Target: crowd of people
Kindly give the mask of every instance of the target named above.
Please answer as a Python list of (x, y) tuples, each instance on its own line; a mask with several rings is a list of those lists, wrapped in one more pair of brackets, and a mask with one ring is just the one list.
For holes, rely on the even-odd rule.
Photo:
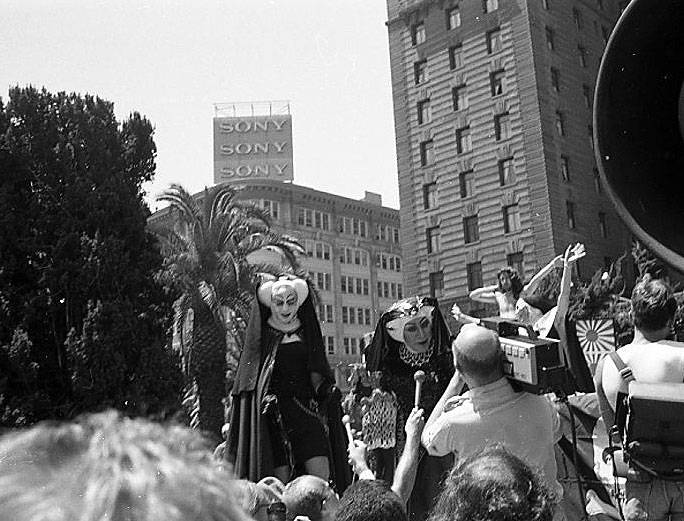
[[(506, 374), (506, 354), (497, 333), (456, 309), (453, 315), (464, 324), (453, 338), (433, 297), (404, 298), (384, 312), (365, 351), (366, 380), (359, 378), (346, 405), (360, 408), (354, 436), (350, 418), (343, 419), (342, 401), (327, 360), (309, 288), (305, 280), (289, 275), (260, 281), (232, 394), (232, 408), (223, 443), (213, 453), (200, 435), (185, 428), (124, 418), (114, 412), (86, 416), (72, 423), (41, 425), (0, 438), (0, 521), (154, 521), (158, 520), (417, 521), (561, 521), (569, 518), (563, 508), (563, 487), (559, 484), (555, 448), (561, 434), (556, 396), (520, 392)], [(677, 465), (652, 467), (627, 442), (630, 381), (684, 384), (684, 345), (669, 339), (677, 304), (667, 283), (647, 276), (636, 284), (631, 298), (635, 340), (598, 364), (594, 379), (602, 416), (616, 443), (623, 443), (629, 465), (623, 514), (627, 520), (674, 520), (684, 518), (684, 474)], [(501, 270), (496, 285), (474, 291), (470, 297), (498, 304), (501, 317), (517, 321), (542, 337), (555, 340), (567, 365), (573, 355), (568, 343), (567, 316), (572, 264), (584, 255), (584, 246), (576, 244), (554, 259), (525, 285), (513, 270)], [(535, 287), (555, 266), (563, 269), (557, 302), (546, 305), (534, 296)], [(589, 490), (587, 511), (595, 520), (619, 518), (621, 504), (610, 505)]]

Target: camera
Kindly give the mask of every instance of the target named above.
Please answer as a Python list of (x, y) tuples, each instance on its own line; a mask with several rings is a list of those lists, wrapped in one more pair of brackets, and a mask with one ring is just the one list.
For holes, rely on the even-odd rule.
[(560, 344), (558, 340), (546, 338), (539, 338), (530, 325), (498, 317), (489, 317), (480, 319), (483, 326), (496, 332), (499, 336), (502, 350), (505, 356), (504, 363), (504, 370), (506, 375), (518, 389), (534, 394), (543, 394), (553, 392), (562, 392), (567, 386), (567, 370), (560, 352)]

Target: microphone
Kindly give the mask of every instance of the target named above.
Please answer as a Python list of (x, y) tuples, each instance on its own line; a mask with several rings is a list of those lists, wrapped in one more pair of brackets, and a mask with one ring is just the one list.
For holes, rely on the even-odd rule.
[(426, 377), (425, 371), (419, 370), (414, 373), (414, 379), (416, 383), (415, 385), (414, 406), (415, 408), (419, 408), (420, 404), (420, 399), (421, 395), (422, 385)]
[(354, 445), (354, 440), (353, 435), (351, 429), (351, 420), (349, 415), (344, 415), (342, 418), (342, 423), (344, 424), (346, 431), (348, 439), (348, 441), (350, 445)]

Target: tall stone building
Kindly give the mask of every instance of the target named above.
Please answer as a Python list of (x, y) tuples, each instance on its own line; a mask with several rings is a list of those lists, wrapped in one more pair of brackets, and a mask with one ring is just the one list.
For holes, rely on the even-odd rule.
[(496, 271), (503, 265), (513, 265), (527, 278), (571, 242), (585, 242), (588, 254), (579, 264), (580, 277), (587, 278), (627, 249), (629, 236), (602, 190), (594, 158), (592, 130), (592, 99), (600, 57), (622, 6), (614, 0), (387, 0), (389, 42), (399, 175), (401, 228), (405, 277), (408, 293), (431, 293), (450, 303), (455, 299), (469, 310), (468, 290), (495, 282)]

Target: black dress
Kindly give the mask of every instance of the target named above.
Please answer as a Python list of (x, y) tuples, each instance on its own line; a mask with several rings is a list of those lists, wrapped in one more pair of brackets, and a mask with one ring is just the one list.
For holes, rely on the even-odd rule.
[[(309, 350), (302, 340), (287, 341), (287, 335), (278, 345), (269, 392), (277, 397), (284, 428), (293, 450), (295, 461), (303, 463), (314, 457), (320, 456), (327, 457), (329, 452), (327, 438), (323, 424), (318, 414), (317, 405), (313, 398), (313, 390), (311, 382), (309, 364)], [(288, 465), (287, 454), (280, 443), (276, 441), (273, 448), (275, 466)], [(277, 440), (276, 436), (271, 438)]]

